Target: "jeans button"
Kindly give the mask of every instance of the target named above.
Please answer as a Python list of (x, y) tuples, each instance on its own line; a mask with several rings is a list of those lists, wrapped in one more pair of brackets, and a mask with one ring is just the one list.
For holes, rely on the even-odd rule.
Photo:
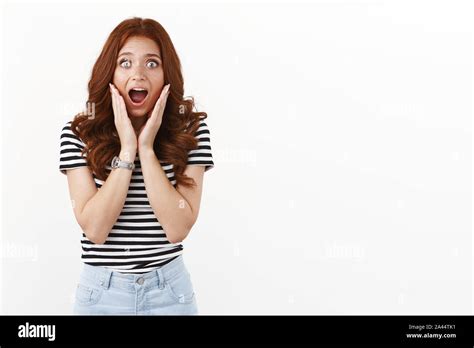
[(144, 283), (144, 279), (141, 277), (139, 278), (138, 278), (136, 282), (140, 285), (142, 285)]

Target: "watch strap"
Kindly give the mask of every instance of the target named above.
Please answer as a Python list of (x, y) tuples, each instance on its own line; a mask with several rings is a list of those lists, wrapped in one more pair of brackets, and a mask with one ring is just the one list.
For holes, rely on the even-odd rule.
[(112, 160), (111, 164), (111, 168), (114, 169), (119, 168), (123, 168), (127, 169), (132, 170), (136, 167), (135, 166), (133, 162), (129, 162), (121, 160), (118, 156), (115, 156)]

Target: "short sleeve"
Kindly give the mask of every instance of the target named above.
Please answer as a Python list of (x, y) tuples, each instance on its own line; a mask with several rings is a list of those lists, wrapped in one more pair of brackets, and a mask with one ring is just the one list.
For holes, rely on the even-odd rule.
[(205, 166), (205, 171), (207, 171), (214, 167), (213, 157), (212, 155), (210, 139), (210, 132), (208, 127), (206, 123), (201, 119), (199, 127), (195, 133), (195, 136), (198, 141), (198, 148), (194, 150), (190, 150), (188, 153), (188, 158), (187, 165), (196, 165)]
[(86, 158), (82, 155), (81, 151), (84, 149), (85, 145), (72, 131), (71, 126), (72, 121), (69, 121), (63, 128), (61, 132), (60, 139), (60, 152), (59, 169), (61, 173), (66, 174), (66, 170), (87, 166), (87, 162)]

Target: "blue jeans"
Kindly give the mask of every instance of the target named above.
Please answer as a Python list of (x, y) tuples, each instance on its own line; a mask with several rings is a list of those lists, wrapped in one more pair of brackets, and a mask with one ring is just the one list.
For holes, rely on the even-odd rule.
[(198, 314), (197, 302), (190, 275), (183, 261), (183, 256), (179, 254), (177, 258), (155, 270), (142, 274), (125, 274), (102, 267), (84, 264), (79, 283), (76, 290), (73, 314), (86, 315), (189, 315)]

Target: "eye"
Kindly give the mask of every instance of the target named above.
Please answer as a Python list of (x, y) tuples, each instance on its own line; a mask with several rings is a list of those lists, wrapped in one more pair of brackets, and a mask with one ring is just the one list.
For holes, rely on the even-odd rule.
[(122, 59), (119, 63), (120, 66), (124, 68), (129, 68), (131, 64), (129, 60), (125, 59)]
[(147, 63), (147, 67), (152, 68), (156, 67), (158, 66), (158, 62), (154, 60), (149, 61)]

